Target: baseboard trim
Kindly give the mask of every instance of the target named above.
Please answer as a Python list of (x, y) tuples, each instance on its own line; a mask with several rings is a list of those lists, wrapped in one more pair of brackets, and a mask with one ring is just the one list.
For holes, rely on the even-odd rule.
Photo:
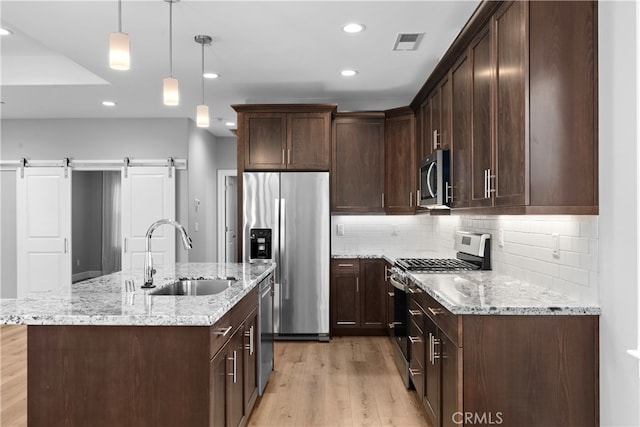
[(98, 277), (102, 275), (102, 271), (86, 271), (78, 273), (72, 275), (72, 283), (93, 278)]

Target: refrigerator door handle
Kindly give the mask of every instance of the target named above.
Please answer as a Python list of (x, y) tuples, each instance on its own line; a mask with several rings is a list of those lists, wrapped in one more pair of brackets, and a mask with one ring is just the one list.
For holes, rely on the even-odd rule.
[[(281, 253), (286, 253), (286, 201), (284, 198), (280, 198), (280, 249)], [(281, 257), (280, 262), (281, 260), (281, 298), (286, 300), (290, 299), (289, 290), (289, 284), (287, 283), (288, 273), (288, 266), (285, 257)]]

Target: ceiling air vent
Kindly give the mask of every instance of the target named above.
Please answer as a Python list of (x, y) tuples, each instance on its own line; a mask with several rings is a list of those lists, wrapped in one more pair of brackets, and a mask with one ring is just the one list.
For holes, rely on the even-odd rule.
[(393, 49), (395, 51), (403, 51), (416, 50), (424, 34), (425, 33), (399, 33), (395, 41)]

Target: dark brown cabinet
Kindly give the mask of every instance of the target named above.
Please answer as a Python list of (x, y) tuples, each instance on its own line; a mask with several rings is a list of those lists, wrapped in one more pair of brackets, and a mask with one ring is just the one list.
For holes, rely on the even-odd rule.
[(469, 206), (471, 159), (472, 128), (471, 123), (472, 75), (471, 61), (468, 54), (464, 54), (460, 60), (454, 65), (451, 71), (452, 99), (452, 144), (453, 148), (450, 153), (450, 170), (452, 185), (451, 194), (451, 208), (465, 208)]
[(386, 111), (385, 133), (385, 213), (390, 214), (415, 214), (417, 202), (417, 181), (415, 147), (415, 115), (409, 107)]
[(332, 259), (331, 263), (330, 312), (332, 335), (339, 335), (376, 334), (381, 335), (386, 334), (387, 304), (384, 274), (384, 261), (379, 259)]
[(385, 204), (385, 182), (384, 167), (385, 163), (384, 148), (384, 113), (337, 113), (333, 121), (332, 130), (331, 211), (337, 213), (383, 213)]
[(386, 299), (386, 321), (387, 333), (391, 338), (393, 335), (392, 330), (395, 325), (395, 289), (390, 281), (391, 267), (392, 267), (390, 263), (384, 260), (384, 284), (386, 293), (385, 297)]
[[(411, 104), (416, 113), (422, 157), (434, 148), (437, 123), (446, 128), (450, 119), (453, 196), (451, 207), (472, 214), (598, 214), (597, 49), (597, 2), (570, 1), (556, 2), (505, 1), (482, 3)], [(442, 131), (443, 148), (448, 139)]]
[(257, 352), (258, 338), (259, 340), (258, 329), (258, 311), (254, 310), (249, 316), (245, 322), (242, 328), (244, 336), (244, 345), (243, 349), (244, 365), (244, 405), (246, 409), (252, 407), (258, 395), (258, 365), (259, 361)]
[(330, 169), (330, 149), (331, 115), (336, 105), (303, 105), (274, 104), (272, 105), (235, 105), (231, 106), (238, 112), (238, 141), (239, 163), (244, 170), (312, 170), (325, 171)]

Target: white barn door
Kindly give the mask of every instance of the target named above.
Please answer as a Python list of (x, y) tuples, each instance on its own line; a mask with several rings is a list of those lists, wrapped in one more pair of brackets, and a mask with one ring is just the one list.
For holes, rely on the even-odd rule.
[[(122, 271), (137, 270), (142, 272), (144, 267), (145, 237), (148, 227), (157, 220), (166, 218), (175, 220), (175, 167), (128, 167), (122, 169), (122, 193), (121, 214), (123, 240), (122, 249)], [(175, 236), (176, 230), (170, 226), (162, 226), (153, 233), (152, 242), (152, 253), (154, 265), (171, 264), (175, 263)]]
[(71, 169), (56, 167), (28, 167), (17, 170), (16, 182), (17, 236), (17, 297), (22, 298), (33, 292), (54, 291), (66, 293), (70, 292), (72, 279), (71, 250)]

